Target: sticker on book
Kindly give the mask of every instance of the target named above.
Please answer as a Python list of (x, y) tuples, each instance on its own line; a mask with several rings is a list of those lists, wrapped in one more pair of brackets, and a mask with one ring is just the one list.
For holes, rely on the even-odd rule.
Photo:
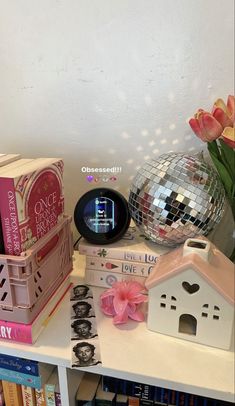
[(73, 368), (90, 367), (101, 363), (101, 358), (97, 327), (94, 308), (93, 295), (89, 286), (85, 285), (76, 285), (71, 289), (70, 302), (71, 337), (71, 364)]

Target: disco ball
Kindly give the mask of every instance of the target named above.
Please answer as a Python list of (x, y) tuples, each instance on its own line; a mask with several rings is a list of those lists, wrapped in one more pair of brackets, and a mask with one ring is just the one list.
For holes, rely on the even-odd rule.
[(183, 242), (187, 239), (201, 235), (207, 235), (220, 220), (223, 214), (225, 198), (225, 192), (222, 184), (215, 170), (197, 156), (192, 156), (181, 153), (170, 153), (161, 155), (158, 159), (154, 159), (146, 162), (138, 172), (133, 181), (130, 189), (129, 202), (129, 208), (131, 216), (137, 226), (143, 234), (151, 240), (157, 243), (168, 246), (175, 246)]

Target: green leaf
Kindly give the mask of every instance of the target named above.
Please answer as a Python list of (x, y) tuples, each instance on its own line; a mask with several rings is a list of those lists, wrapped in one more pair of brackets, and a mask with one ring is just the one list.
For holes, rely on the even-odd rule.
[(208, 141), (207, 145), (209, 153), (214, 155), (216, 158), (220, 160), (221, 158), (220, 151), (216, 141), (215, 140), (209, 143)]
[(233, 180), (230, 175), (228, 171), (224, 165), (220, 162), (215, 154), (211, 153), (210, 153), (212, 160), (217, 170), (221, 180), (223, 184), (227, 195), (229, 199), (230, 200), (231, 200), (233, 192)]
[(221, 155), (222, 159), (232, 178), (235, 180), (235, 151), (230, 147), (222, 140), (220, 140), (221, 150)]

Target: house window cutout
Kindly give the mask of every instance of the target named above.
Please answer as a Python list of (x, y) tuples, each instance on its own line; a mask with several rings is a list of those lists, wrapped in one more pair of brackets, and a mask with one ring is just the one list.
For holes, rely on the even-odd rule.
[[(161, 297), (161, 299), (163, 299), (160, 303), (160, 307), (161, 307), (165, 308), (166, 306), (166, 301), (167, 297), (166, 294), (162, 294)], [(176, 306), (175, 305), (171, 305), (170, 308), (170, 309), (175, 310), (176, 310)], [(171, 296), (171, 301), (175, 302), (177, 299), (173, 296)]]
[(219, 312), (220, 308), (219, 307), (215, 305), (214, 308), (214, 310), (218, 310)]
[(205, 304), (201, 307), (206, 308), (210, 307), (209, 306), (208, 304)]
[(203, 312), (202, 312), (201, 316), (204, 317), (208, 317), (208, 314)]
[(189, 314), (182, 314), (179, 319), (179, 330), (177, 330), (181, 333), (192, 335), (196, 335), (197, 327), (197, 321), (195, 317)]
[(213, 315), (213, 319), (215, 320), (219, 320), (219, 316), (217, 315)]

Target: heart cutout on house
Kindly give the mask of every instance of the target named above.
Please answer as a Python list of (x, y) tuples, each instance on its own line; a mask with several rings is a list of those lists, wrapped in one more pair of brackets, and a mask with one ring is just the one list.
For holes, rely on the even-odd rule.
[(191, 284), (188, 282), (184, 281), (182, 284), (182, 285), (184, 289), (185, 290), (190, 294), (196, 293), (200, 288), (201, 287), (197, 284)]

